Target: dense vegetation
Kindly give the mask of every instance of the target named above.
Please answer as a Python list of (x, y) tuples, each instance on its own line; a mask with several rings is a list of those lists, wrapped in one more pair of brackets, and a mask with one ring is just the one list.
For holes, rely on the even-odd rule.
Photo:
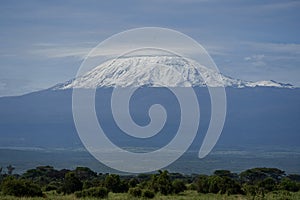
[(194, 194), (194, 196), (207, 194), (208, 196), (213, 194), (222, 195), (238, 195), (254, 198), (258, 197), (263, 198), (270, 193), (275, 194), (284, 194), (287, 196), (300, 190), (300, 175), (293, 174), (287, 175), (284, 171), (274, 168), (255, 168), (244, 171), (239, 174), (231, 172), (227, 170), (217, 170), (211, 175), (185, 175), (177, 173), (170, 173), (167, 171), (159, 171), (154, 174), (124, 175), (97, 173), (86, 167), (78, 167), (74, 170), (70, 170), (66, 169), (58, 170), (50, 166), (41, 166), (27, 171), (21, 175), (11, 173), (15, 170), (12, 166), (8, 166), (6, 173), (2, 173), (2, 168), (0, 168), (0, 197), (10, 196), (23, 197), (37, 197), (46, 196), (50, 194), (65, 195), (72, 195), (78, 198), (90, 197), (105, 198), (112, 194), (121, 194), (125, 193), (132, 198), (154, 198), (157, 196), (169, 196), (173, 197), (179, 194)]

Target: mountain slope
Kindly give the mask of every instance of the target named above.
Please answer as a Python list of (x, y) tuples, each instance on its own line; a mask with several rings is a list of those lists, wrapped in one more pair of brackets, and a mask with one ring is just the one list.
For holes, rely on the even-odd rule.
[(172, 56), (137, 56), (135, 57), (126, 57), (117, 59), (112, 61), (110, 60), (96, 67), (92, 70), (82, 76), (62, 84), (56, 85), (54, 89), (86, 88), (113, 87), (139, 87), (143, 86), (158, 87), (201, 87), (205, 86), (216, 87), (220, 87), (220, 86), (241, 88), (262, 86), (267, 87), (292, 88), (293, 86), (289, 84), (284, 84), (273, 81), (263, 81), (253, 82), (230, 78), (214, 70), (201, 65), (193, 60)]

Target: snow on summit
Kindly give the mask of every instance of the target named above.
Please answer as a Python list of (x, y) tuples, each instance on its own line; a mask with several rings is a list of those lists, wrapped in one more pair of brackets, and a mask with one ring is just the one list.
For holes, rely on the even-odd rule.
[(139, 87), (143, 86), (158, 87), (186, 87), (203, 86), (218, 87), (222, 86), (227, 87), (238, 87), (236, 88), (263, 86), (266, 87), (280, 87), (291, 88), (292, 86), (288, 84), (284, 84), (273, 81), (263, 81), (253, 82), (230, 78), (214, 70), (201, 65), (198, 63), (192, 60), (174, 56), (136, 56), (134, 57), (125, 57), (107, 61), (96, 67), (82, 76), (79, 77), (62, 84), (55, 86), (54, 89), (86, 88), (113, 87)]

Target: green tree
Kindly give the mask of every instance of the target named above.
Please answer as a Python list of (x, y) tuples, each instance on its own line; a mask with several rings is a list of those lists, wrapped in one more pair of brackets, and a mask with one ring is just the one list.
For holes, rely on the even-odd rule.
[(82, 182), (76, 177), (74, 172), (68, 172), (65, 176), (65, 177), (62, 187), (62, 192), (65, 194), (70, 194), (75, 192), (78, 191), (82, 190), (82, 186), (83, 186)]
[(226, 176), (222, 177), (214, 175), (210, 176), (200, 176), (202, 177), (198, 179), (198, 192), (205, 193), (212, 193), (231, 194), (242, 194), (243, 192), (239, 183), (232, 179)]
[(147, 198), (149, 198), (150, 199), (155, 197), (155, 194), (152, 190), (146, 189), (142, 191), (142, 197)]
[(102, 198), (106, 198), (108, 197), (108, 193), (109, 193), (108, 189), (104, 187), (90, 187), (92, 188), (81, 190), (83, 191), (78, 191), (74, 193), (76, 197), (81, 198), (89, 197)]
[(172, 193), (173, 192), (172, 183), (170, 179), (170, 177), (168, 171), (164, 170), (166, 171), (159, 171), (159, 174), (153, 174), (150, 182), (150, 186), (155, 192), (159, 192), (164, 195), (167, 195)]
[(136, 178), (131, 178), (128, 183), (128, 186), (131, 188), (138, 186), (136, 185), (139, 184), (139, 180)]
[(244, 183), (242, 188), (245, 193), (246, 194), (253, 197), (253, 199), (254, 199), (258, 192), (258, 186), (246, 183)]
[(97, 177), (97, 173), (91, 170), (90, 168), (86, 167), (77, 167), (74, 171), (74, 172), (77, 178), (78, 177), (81, 181), (86, 180), (90, 180), (96, 177)]
[(226, 177), (230, 178), (234, 180), (238, 180), (238, 175), (235, 173), (230, 172), (232, 171), (226, 170), (215, 170), (214, 173), (214, 175), (221, 177)]
[(133, 187), (135, 188), (129, 188), (128, 192), (131, 196), (136, 197), (141, 197), (142, 195), (142, 189), (138, 187)]
[(209, 193), (209, 187), (208, 176), (206, 175), (199, 175), (197, 179), (196, 180), (197, 191), (200, 193), (205, 193), (203, 194)]
[(126, 181), (122, 180), (121, 182), (120, 177), (121, 176), (114, 174), (108, 174), (110, 175), (106, 176), (104, 183), (104, 186), (110, 191), (116, 193), (120, 193), (127, 192), (128, 190), (128, 185)]
[(268, 177), (273, 178), (278, 183), (283, 176), (284, 178), (285, 172), (276, 168), (252, 168), (254, 169), (249, 169), (245, 171), (240, 174), (240, 178), (243, 183), (247, 183), (254, 184), (260, 181), (262, 181)]
[(276, 180), (270, 177), (265, 178), (262, 182), (261, 180), (258, 184), (258, 187), (264, 192), (269, 192), (275, 190), (276, 186)]
[[(209, 187), (209, 193), (219, 193), (220, 190), (221, 192), (221, 187), (223, 183), (223, 178), (218, 176), (212, 175), (214, 176), (210, 176), (208, 179)], [(226, 191), (222, 192), (222, 193), (226, 193), (224, 192)]]
[(278, 187), (280, 188), (278, 189), (285, 190), (293, 192), (296, 192), (300, 190), (300, 183), (295, 182), (297, 181), (292, 181), (291, 179), (287, 178), (283, 178), (280, 183)]
[(36, 184), (32, 183), (31, 181), (20, 179), (16, 179), (15, 177), (9, 176), (5, 178), (4, 179), (1, 184), (1, 189), (3, 194), (6, 195), (10, 195), (18, 197), (31, 197), (42, 196), (43, 194), (40, 187)]
[(184, 182), (184, 181), (177, 179), (173, 181), (172, 184), (173, 191), (175, 194), (179, 194), (181, 192), (185, 191), (187, 188)]

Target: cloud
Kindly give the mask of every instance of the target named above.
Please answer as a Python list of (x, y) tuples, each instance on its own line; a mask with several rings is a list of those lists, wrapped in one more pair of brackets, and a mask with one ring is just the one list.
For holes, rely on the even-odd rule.
[[(40, 56), (48, 58), (61, 58), (74, 57), (81, 60), (87, 57), (115, 57), (126, 54), (135, 55), (136, 53), (132, 54), (127, 51), (137, 50), (137, 55), (144, 55), (142, 53), (146, 52), (146, 55), (150, 55), (165, 54), (169, 55), (173, 53), (184, 54), (181, 56), (205, 55), (206, 53), (205, 49), (198, 46), (193, 40), (187, 39), (189, 37), (184, 37), (180, 34), (172, 32), (165, 32), (165, 30), (160, 28), (149, 31), (146, 29), (141, 28), (136, 31), (122, 32), (98, 43), (94, 43), (90, 42), (86, 43), (68, 44), (46, 43), (35, 43), (29, 51), (30, 55)], [(225, 48), (219, 45), (207, 45), (206, 48), (210, 54), (219, 55), (225, 55)], [(148, 51), (152, 48), (158, 51)]]
[(244, 58), (244, 60), (251, 63), (252, 65), (260, 67), (258, 66), (266, 66), (266, 64), (263, 60), (265, 57), (265, 55), (261, 54), (257, 55), (255, 55), (249, 56)]
[(71, 57), (75, 57), (79, 59), (82, 59), (93, 49), (91, 48), (95, 45), (91, 45), (92, 43), (69, 44), (64, 44), (48, 43), (36, 43), (38, 44), (34, 44), (32, 49), (28, 51), (31, 54), (41, 56), (49, 58), (60, 58)]
[(7, 84), (3, 82), (0, 82), (0, 90), (4, 90)]
[(286, 2), (281, 1), (280, 2), (265, 4), (258, 6), (260, 8), (265, 11), (276, 11), (286, 9), (296, 8), (300, 6), (300, 2), (298, 1), (284, 1)]
[(249, 42), (244, 42), (244, 43), (252, 48), (260, 51), (285, 54), (294, 55), (300, 55), (300, 44), (294, 43), (267, 43)]
[(16, 79), (18, 78), (10, 79), (2, 79), (1, 77), (0, 84), (0, 97), (4, 96), (19, 95), (27, 93), (32, 91), (33, 90), (37, 90), (41, 88), (37, 88), (30, 84), (33, 83), (29, 80), (23, 79)]

